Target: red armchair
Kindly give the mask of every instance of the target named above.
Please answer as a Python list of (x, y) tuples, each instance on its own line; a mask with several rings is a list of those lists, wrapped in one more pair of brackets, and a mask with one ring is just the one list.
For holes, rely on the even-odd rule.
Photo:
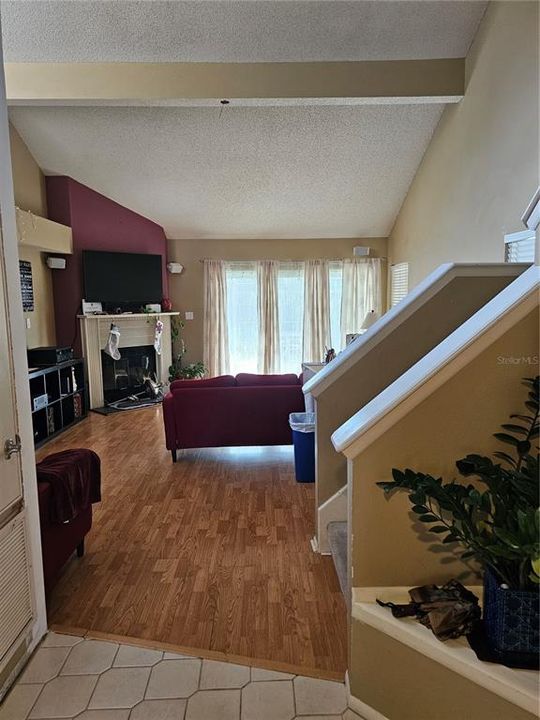
[(301, 379), (295, 375), (262, 375), (240, 374), (236, 377), (224, 376), (205, 380), (183, 381), (174, 381), (162, 404), (167, 448), (176, 462), (178, 449), (208, 447), (274, 445), (291, 444), (292, 437), (288, 419), (290, 413), (304, 411), (304, 398)]
[(101, 501), (101, 463), (98, 455), (91, 450), (78, 448), (67, 450), (49, 455), (36, 465), (43, 565), (45, 585), (47, 593), (53, 588), (60, 575), (62, 568), (74, 552), (81, 558), (84, 553), (84, 540), (92, 525), (92, 503)]

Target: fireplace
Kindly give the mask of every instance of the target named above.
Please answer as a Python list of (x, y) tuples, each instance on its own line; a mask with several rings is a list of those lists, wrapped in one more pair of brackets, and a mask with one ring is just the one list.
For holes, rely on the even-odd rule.
[(111, 403), (144, 391), (144, 381), (149, 375), (153, 377), (156, 373), (155, 349), (151, 344), (146, 346), (126, 347), (121, 349), (121, 356), (120, 360), (115, 360), (102, 350), (101, 353), (103, 384), (104, 403)]
[[(142, 390), (141, 384), (145, 370), (155, 370), (158, 382), (167, 383), (169, 368), (172, 362), (171, 317), (178, 316), (177, 312), (164, 313), (153, 315), (135, 313), (119, 315), (85, 315), (79, 316), (81, 331), (83, 351), (87, 367), (89, 390), (90, 408), (101, 408), (105, 402), (113, 402)], [(121, 359), (116, 362), (102, 351), (107, 342), (112, 321), (120, 328), (119, 348)], [(163, 324), (163, 329), (160, 354), (155, 353), (154, 346), (155, 324), (159, 318)]]

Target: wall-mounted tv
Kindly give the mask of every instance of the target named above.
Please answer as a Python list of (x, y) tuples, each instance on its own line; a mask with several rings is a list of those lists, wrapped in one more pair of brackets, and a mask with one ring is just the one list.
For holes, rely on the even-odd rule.
[(93, 251), (83, 251), (83, 262), (84, 296), (86, 301), (121, 305), (132, 304), (159, 303), (162, 298), (162, 255)]

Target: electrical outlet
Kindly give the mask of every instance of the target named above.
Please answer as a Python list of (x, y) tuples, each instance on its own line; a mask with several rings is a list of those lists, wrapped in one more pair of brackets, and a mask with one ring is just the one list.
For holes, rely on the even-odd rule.
[(185, 314), (185, 320), (193, 320), (194, 318), (194, 313), (191, 311), (186, 311)]

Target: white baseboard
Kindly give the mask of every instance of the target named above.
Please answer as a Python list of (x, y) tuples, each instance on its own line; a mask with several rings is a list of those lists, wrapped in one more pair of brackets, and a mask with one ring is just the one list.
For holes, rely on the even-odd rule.
[(370, 706), (351, 694), (350, 689), (348, 671), (346, 673), (345, 680), (347, 695), (348, 707), (359, 715), (364, 720), (389, 720), (389, 719)]
[(318, 553), (325, 555), (330, 555), (330, 547), (328, 541), (327, 525), (331, 522), (338, 521), (347, 521), (348, 509), (348, 486), (346, 485), (336, 493), (318, 508), (317, 525), (318, 523)]
[(365, 720), (390, 720), (370, 706), (369, 706), (357, 698), (349, 694), (348, 701), (349, 708), (361, 716)]

